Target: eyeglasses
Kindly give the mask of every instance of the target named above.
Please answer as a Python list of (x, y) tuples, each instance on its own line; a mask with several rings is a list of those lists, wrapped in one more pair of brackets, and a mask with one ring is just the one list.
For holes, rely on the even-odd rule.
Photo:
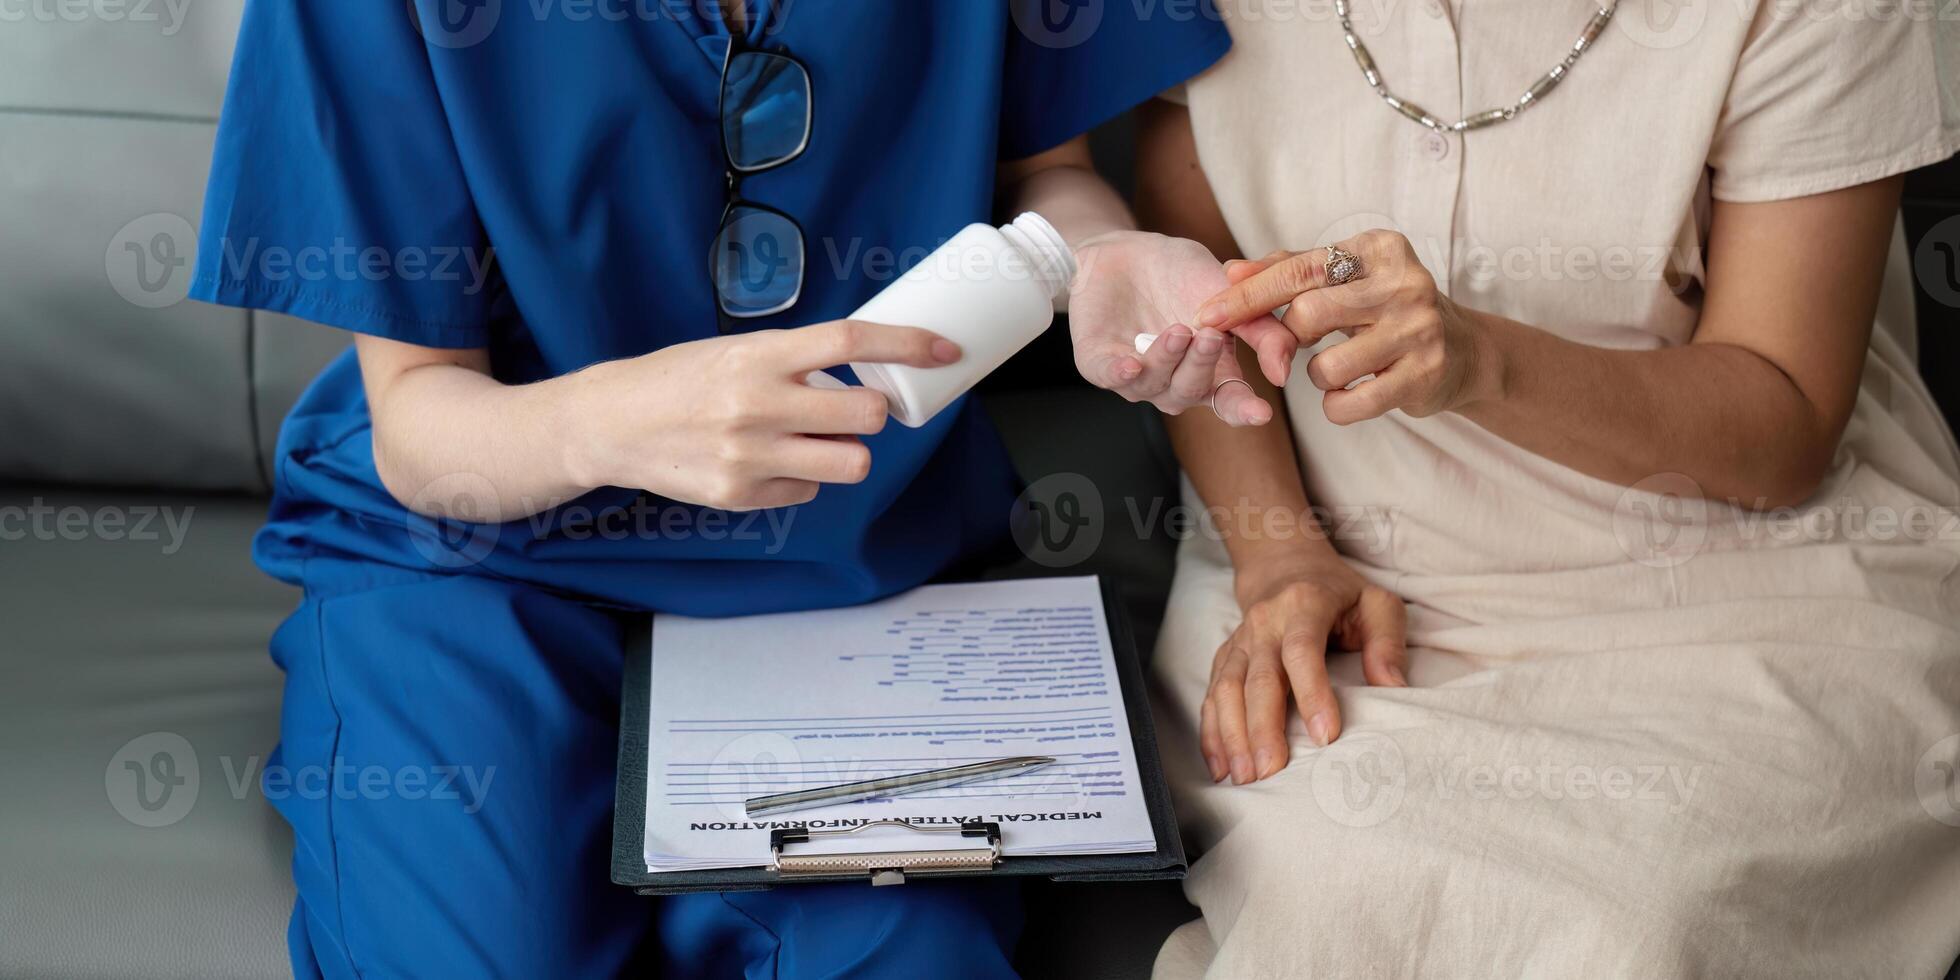
[(721, 76), (719, 112), (727, 202), (711, 252), (710, 267), (716, 293), (721, 334), (733, 333), (733, 320), (765, 317), (791, 308), (800, 298), (806, 267), (805, 237), (799, 224), (784, 211), (742, 199), (741, 182), (745, 177), (776, 169), (803, 155), (812, 134), (813, 98), (811, 78), (806, 66), (791, 56), (742, 48), (740, 40), (732, 38)]

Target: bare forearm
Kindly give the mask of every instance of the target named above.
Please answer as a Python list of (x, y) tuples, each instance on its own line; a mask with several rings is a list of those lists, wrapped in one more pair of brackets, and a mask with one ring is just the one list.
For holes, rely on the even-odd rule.
[(1005, 163), (1001, 166), (998, 193), (1003, 218), (1029, 211), (1037, 212), (1049, 221), (1072, 247), (1080, 247), (1086, 242), (1106, 233), (1136, 229), (1136, 221), (1118, 193), (1096, 172), (1086, 137), (1078, 139), (1028, 159)]
[[(1196, 411), (1165, 419), (1176, 453), (1185, 473), (1206, 505), (1237, 516), (1219, 525), (1235, 568), (1241, 571), (1289, 563), (1304, 556), (1321, 557), (1330, 546), (1310, 509), (1287, 416), (1282, 412), (1263, 427), (1235, 427), (1224, 424), (1209, 412)], [(1278, 404), (1283, 396), (1259, 375), (1249, 356), (1241, 358), (1248, 366), (1247, 379), (1263, 397)], [(1268, 513), (1284, 513), (1283, 520), (1268, 520)]]
[[(364, 359), (370, 394), (375, 464), (385, 486), (400, 502), (420, 513), (485, 523), (516, 520), (545, 510), (589, 490), (572, 476), (567, 401), (575, 376), (524, 386), (505, 385), (467, 363), (474, 356), (462, 351), (457, 362), (420, 363), (393, 371), (384, 356)], [(362, 337), (363, 347), (376, 344)]]
[(1503, 396), (1461, 409), (1462, 413), (1514, 443), (1602, 479), (1630, 485), (1656, 473), (1681, 473), (1697, 481), (1705, 495), (1753, 508), (1795, 505), (1810, 497), (1827, 471), (1855, 402), (1900, 196), (1900, 181), (1893, 179), (1802, 199), (1760, 204), (1716, 204), (1707, 251), (1708, 276), (1701, 317), (1692, 344), (1655, 351), (1612, 351), (1586, 347), (1509, 320), (1474, 313)]
[(1600, 479), (1628, 486), (1661, 473), (1680, 473), (1696, 481), (1706, 496), (1757, 508), (1795, 504), (1807, 498), (1829, 463), (1843, 424), (1826, 416), (1780, 368), (1755, 352), (1723, 343), (1702, 343), (1654, 351), (1614, 351), (1582, 345), (1517, 322), (1482, 314), (1472, 314), (1482, 329), (1502, 394), (1458, 409), (1460, 413), (1512, 443)]

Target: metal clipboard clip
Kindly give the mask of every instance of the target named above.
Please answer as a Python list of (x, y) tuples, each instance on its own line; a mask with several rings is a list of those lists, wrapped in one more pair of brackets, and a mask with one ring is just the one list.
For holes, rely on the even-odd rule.
[[(1000, 864), (1003, 836), (998, 822), (968, 822), (956, 827), (918, 824), (901, 819), (874, 820), (850, 829), (813, 831), (806, 828), (776, 829), (770, 834), (771, 859), (769, 870), (785, 878), (867, 873), (873, 886), (904, 884), (907, 874), (920, 875), (988, 871)], [(853, 853), (785, 854), (786, 847), (818, 840), (842, 838), (880, 827), (894, 827), (925, 834), (956, 834), (964, 838), (985, 838), (989, 847), (940, 850), (905, 850)]]

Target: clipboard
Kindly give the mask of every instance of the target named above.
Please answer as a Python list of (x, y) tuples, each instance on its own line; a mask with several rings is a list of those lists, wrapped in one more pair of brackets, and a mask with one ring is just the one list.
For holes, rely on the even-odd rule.
[(1001, 856), (1011, 830), (987, 822), (953, 826), (900, 826), (920, 835), (918, 848), (865, 854), (825, 853), (822, 842), (854, 831), (777, 830), (757, 838), (757, 867), (654, 873), (646, 871), (644, 847), (649, 750), (651, 616), (642, 616), (628, 633), (623, 684), (611, 875), (613, 882), (649, 896), (762, 890), (801, 883), (860, 882), (866, 885), (898, 885), (913, 877), (956, 877), (982, 875), (1043, 877), (1057, 881), (1098, 882), (1182, 879), (1188, 867), (1158, 751), (1147, 690), (1130, 623), (1118, 591), (1106, 580), (1098, 579), (1121, 691), (1132, 735), (1141, 791), (1157, 846), (1154, 852), (1103, 855)]

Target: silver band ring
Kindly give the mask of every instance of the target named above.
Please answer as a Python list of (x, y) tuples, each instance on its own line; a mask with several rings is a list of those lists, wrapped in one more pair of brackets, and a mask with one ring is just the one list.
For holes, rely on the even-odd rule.
[(1256, 390), (1244, 379), (1232, 378), (1220, 382), (1214, 386), (1210, 398), (1210, 406), (1215, 416), (1224, 421), (1223, 416), (1217, 411), (1216, 400), (1218, 395), (1226, 386), (1237, 384), (1245, 386), (1249, 392), (1256, 394)]
[(1361, 276), (1361, 263), (1359, 257), (1336, 246), (1325, 246), (1327, 253), (1325, 267), (1326, 281), (1331, 286), (1346, 285)]

